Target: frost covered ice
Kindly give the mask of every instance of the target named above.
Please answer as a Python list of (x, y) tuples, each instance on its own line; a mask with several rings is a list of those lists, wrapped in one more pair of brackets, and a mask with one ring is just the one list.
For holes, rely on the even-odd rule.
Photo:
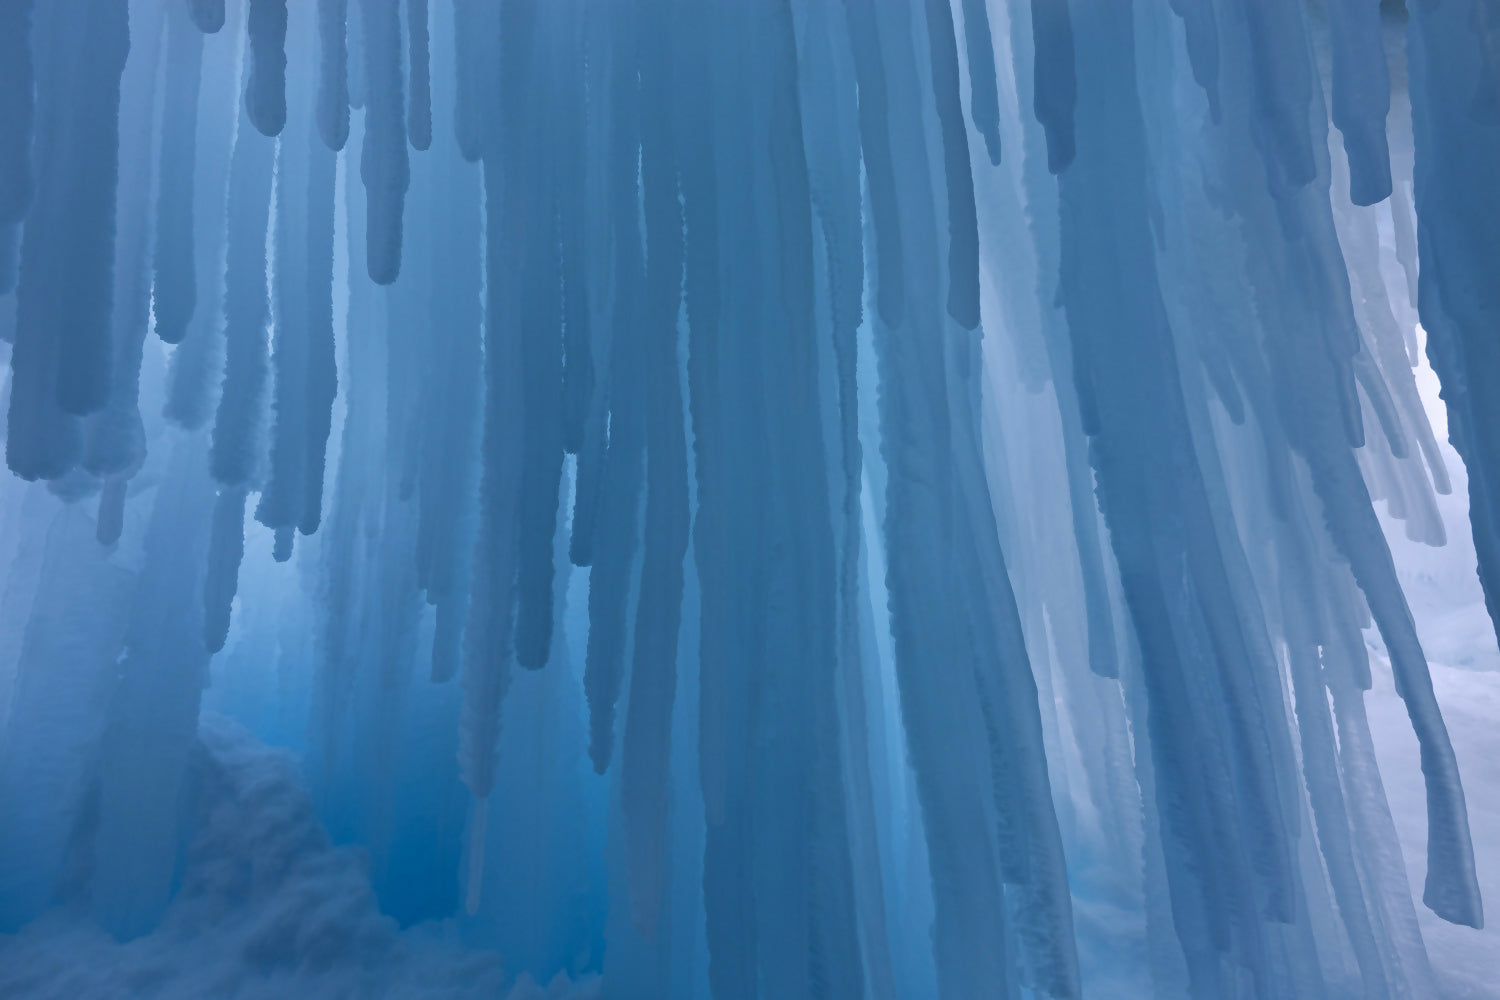
[(872, 998), (1500, 998), (1500, 938), (1483, 924), (1500, 859), (1492, 731), (1500, 704), (1500, 413), (1494, 335), (1500, 308), (1500, 19), (1491, 0), (911, 0), (16, 0), (0, 4), (0, 322), (6, 474), (0, 498), (0, 996), (235, 996)]

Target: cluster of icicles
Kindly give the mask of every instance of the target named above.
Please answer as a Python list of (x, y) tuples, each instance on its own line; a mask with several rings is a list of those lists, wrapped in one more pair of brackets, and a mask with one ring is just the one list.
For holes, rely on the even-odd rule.
[[(462, 685), (458, 768), (471, 794), (469, 910), (478, 906), (484, 825), (512, 668), (543, 669), (566, 633), (581, 643), (589, 755), (617, 784), (630, 919), (646, 947), (666, 947), (673, 894), (693, 895), (715, 997), (891, 997), (927, 973), (948, 999), (1081, 993), (1068, 855), (1118, 873), (1151, 941), (1156, 993), (1207, 997), (1420, 996), (1430, 975), (1364, 717), (1373, 622), (1418, 735), (1428, 793), (1427, 904), (1448, 921), (1482, 923), (1459, 773), (1371, 496), (1424, 542), (1443, 544), (1434, 497), (1449, 481), (1413, 381), (1417, 301), (1469, 473), (1482, 580), (1500, 573), (1500, 420), (1492, 360), (1500, 258), (1495, 117), (1500, 29), (1486, 0), (1411, 0), (1411, 15), (1371, 1), (754, 0), (3, 0), (0, 22), (0, 325), (9, 348), (7, 465), (71, 502), (97, 497), (97, 545), (116, 546), (136, 504), (151, 512), (107, 736), (105, 777), (131, 789), (182, 770), (180, 747), (135, 755), (119, 731), (189, 743), (209, 655), (227, 643), (250, 515), (271, 532), (278, 562), (312, 553), (319, 627), (312, 729), (332, 745), (352, 712), (387, 710), (349, 694), (424, 669), (434, 685)], [(701, 880), (673, 879), (673, 811), (702, 806)], [(899, 916), (892, 883), (915, 862), (932, 930)], [(587, 570), (586, 626), (563, 620), (567, 564)], [(687, 695), (694, 725), (673, 727)]]

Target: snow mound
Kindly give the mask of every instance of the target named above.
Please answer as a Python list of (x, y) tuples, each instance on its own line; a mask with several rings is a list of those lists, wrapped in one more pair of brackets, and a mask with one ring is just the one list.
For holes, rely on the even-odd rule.
[(597, 980), (574, 984), (561, 976), (544, 990), (525, 975), (508, 984), (498, 954), (463, 948), (449, 926), (421, 926), (404, 931), (379, 911), (358, 850), (333, 846), (318, 821), (291, 754), (262, 746), (231, 721), (205, 716), (193, 765), (198, 807), (178, 893), (157, 929), (128, 943), (114, 940), (73, 907), (58, 908), (13, 935), (0, 935), (0, 996), (12, 1000), (201, 1000), (206, 997), (240, 1000), (368, 1000), (453, 1000), (506, 997), (510, 1000), (587, 1000), (600, 996)]

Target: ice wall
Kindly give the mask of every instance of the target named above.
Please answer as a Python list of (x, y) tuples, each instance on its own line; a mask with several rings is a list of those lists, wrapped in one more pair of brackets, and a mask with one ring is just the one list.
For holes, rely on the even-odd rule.
[(1475, 556), (1494, 616), (1500, 540), (1493, 345), (1500, 246), (1500, 17), (1489, 0), (1136, 0), (306, 0), (13, 0), (0, 8), (0, 305), (8, 476), (0, 495), (0, 933), (73, 914), (120, 940), (165, 941), (191, 900), (207, 704), (297, 753), (323, 828), (364, 851), (378, 905), (404, 926), (436, 920), (519, 975), (602, 979), (607, 996), (1385, 998), (1433, 995), (1435, 987), (1364, 707), (1372, 676), (1390, 670), (1418, 745), (1426, 802), (1422, 905), (1458, 926), (1484, 923), (1460, 770), (1375, 504), (1417, 544), (1444, 546), (1450, 473), (1413, 381), (1420, 318), (1467, 476)]

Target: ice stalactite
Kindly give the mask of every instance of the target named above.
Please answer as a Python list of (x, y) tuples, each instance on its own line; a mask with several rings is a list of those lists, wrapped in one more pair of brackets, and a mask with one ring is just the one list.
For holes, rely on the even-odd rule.
[(331, 177), (313, 178), (313, 159), (328, 159), (316, 130), (311, 68), (313, 49), (301, 31), (287, 47), (289, 116), (279, 142), (273, 232), (272, 345), (270, 361), (271, 417), (266, 475), (254, 518), (277, 533), (276, 561), (288, 559), (295, 529), (307, 518), (308, 477), (323, 471), (309, 464), (309, 445), (320, 448), (311, 411), (317, 401), (310, 381), (322, 366), (312, 362), (314, 331), (322, 329), (322, 321), (314, 315), (312, 280), (321, 280), (323, 268), (312, 268), (313, 230), (329, 222), (326, 205), (312, 206), (312, 198), (332, 200)]
[(34, 51), (47, 54), (37, 64), (36, 103), (38, 119), (33, 160), (36, 180), (21, 250), (16, 332), (12, 368), (27, 373), (15, 385), (10, 398), (11, 429), (7, 439), (8, 465), (23, 478), (58, 478), (81, 460), (82, 434), (76, 417), (100, 410), (109, 398), (114, 355), (111, 332), (120, 82), (131, 43), (125, 4), (92, 14), (64, 3), (47, 5), (33, 27)]
[[(528, 110), (523, 98), (534, 71), (530, 41), (536, 15), (535, 5), (525, 0), (505, 5), (502, 13), (500, 95), (482, 124), (485, 228), (485, 273), (484, 410), (481, 449), (480, 507), (463, 665), (463, 702), (460, 768), (465, 784), (473, 796), (465, 906), (473, 914), (481, 897), (486, 814), (494, 782), (502, 711), (515, 653), (517, 577), (521, 543), (518, 527), (523, 507), (528, 427), (523, 279), (532, 226), (544, 229), (550, 224), (549, 203), (534, 201), (524, 182), (526, 172), (507, 167), (524, 162), (507, 137), (524, 133)], [(405, 145), (398, 149), (404, 163)]]
[(360, 154), (360, 175), (367, 193), (369, 213), (367, 263), (371, 279), (380, 285), (393, 283), (400, 269), (404, 204), (410, 177), (405, 118), (405, 90), (403, 83), (399, 5), (385, 0), (359, 0), (363, 41), (363, 67), (368, 89), (364, 141)]
[(0, 94), (0, 133), (6, 137), (0, 149), (0, 227), (14, 226), (22, 220), (30, 204), (33, 186), (31, 161), (31, 145), (35, 115), (34, 75), (31, 38), (34, 16), (34, 0), (17, 0), (0, 12)]
[(417, 501), (419, 505), (416, 552), (418, 580), (435, 612), (430, 673), (434, 681), (447, 681), (458, 673), (470, 581), (469, 553), (466, 544), (474, 525), (477, 482), (474, 467), (480, 428), (483, 352), (481, 239), (479, 213), (481, 183), (477, 168), (452, 158), (439, 170), (438, 192), (431, 206), (433, 231), (442, 233), (441, 244), (435, 241), (431, 265), (433, 287), (443, 289), (432, 327), (433, 348), (425, 353), (420, 405), (422, 427), (418, 444)]
[[(601, 433), (607, 425), (607, 441), (580, 455), (579, 505), (574, 511), (573, 562), (589, 565), (589, 625), (584, 682), (590, 717), (590, 754), (597, 772), (604, 773), (614, 755), (616, 703), (623, 686), (628, 636), (628, 606), (638, 538), (644, 459), (644, 385), (638, 369), (644, 360), (639, 351), (625, 350), (621, 331), (639, 329), (643, 273), (637, 226), (637, 195), (640, 106), (637, 87), (638, 53), (628, 29), (621, 25), (615, 27), (611, 65), (610, 135), (606, 164), (614, 291), (609, 325), (620, 346), (609, 354), (607, 410), (597, 415)], [(614, 14), (617, 24), (632, 16), (623, 9)], [(583, 492), (593, 487), (596, 497)]]
[(194, 25), (203, 33), (212, 34), (219, 32), (224, 26), (226, 18), (226, 0), (186, 0), (186, 4)]
[[(205, 426), (212, 418), (217, 404), (217, 387), (223, 359), (223, 311), (229, 175), (240, 115), (223, 113), (225, 102), (237, 104), (241, 80), (236, 57), (240, 39), (229, 31), (204, 39), (197, 107), (191, 190), (192, 199), (194, 307), (183, 338), (171, 357), (163, 411), (169, 421), (190, 430)], [(161, 221), (163, 205), (158, 203), (158, 250), (161, 246), (163, 228), (174, 224)], [(164, 122), (164, 136), (181, 133), (181, 123)], [(185, 291), (165, 292), (167, 298), (186, 299)], [(159, 299), (164, 292), (153, 285), (153, 299)], [(162, 195), (159, 184), (159, 197), (175, 198), (178, 194)]]
[(173, 4), (166, 11), (166, 68), (163, 79), (162, 135), (160, 143), (153, 265), (152, 300), (156, 334), (167, 344), (181, 344), (197, 306), (197, 287), (195, 241), (195, 185), (198, 113), (204, 48), (203, 35), (194, 28), (183, 5)]
[(933, 93), (942, 137), (942, 151), (947, 198), (949, 241), (947, 252), (949, 273), (947, 307), (949, 314), (964, 329), (973, 329), (979, 324), (979, 249), (968, 141), (960, 100), (960, 79), (952, 13), (946, 0), (930, 0), (925, 5)]
[[(140, 373), (151, 308), (151, 228), (156, 146), (154, 130), (147, 127), (122, 132), (117, 154), (120, 185), (114, 225), (115, 261), (110, 328), (113, 358), (108, 399), (102, 409), (87, 420), (82, 468), (98, 478), (130, 478), (146, 459), (146, 438), (139, 409)], [(136, 39), (121, 82), (120, 113), (125, 120), (150, 121), (157, 96), (163, 13), (152, 4), (137, 2), (130, 11)]]
[(338, 385), (335, 301), (335, 252), (338, 169), (337, 153), (347, 139), (349, 114), (345, 79), (347, 58), (343, 34), (345, 5), (331, 2), (319, 4), (317, 16), (319, 47), (313, 128), (308, 128), (305, 191), (300, 200), (306, 213), (293, 229), (302, 245), (300, 255), (304, 268), (302, 314), (305, 344), (303, 382), (305, 412), (302, 426), (303, 442), (297, 448), (301, 459), (300, 497), (292, 504), (298, 515), (293, 523), (304, 536), (316, 533), (322, 521), (326, 472)]
[(877, 19), (866, 5), (846, 2), (849, 36), (858, 90), (858, 113), (862, 155), (869, 191), (870, 223), (874, 230), (874, 249), (879, 271), (878, 304), (882, 320), (889, 325), (900, 324), (904, 308), (902, 261), (903, 253), (895, 183), (891, 161), (893, 137), (889, 128), (888, 99)]
[(1071, 16), (1067, 0), (1033, 0), (1030, 8), (1035, 48), (1034, 113), (1046, 132), (1048, 169), (1054, 174), (1062, 172), (1072, 161), (1075, 154), (1074, 126), (1073, 122), (1076, 99), (1075, 58)]
[(16, 663), (16, 681), (6, 728), (5, 754), (0, 766), (0, 800), (8, 817), (26, 816), (26, 823), (7, 822), (0, 833), (0, 926), (10, 931), (38, 915), (51, 904), (58, 880), (62, 878), (77, 817), (93, 795), (92, 773), (103, 733), (114, 665), (129, 625), (131, 596), (137, 587), (134, 574), (114, 564), (95, 538), (94, 527), (81, 507), (49, 508), (38, 525), (44, 533), (42, 561), (31, 592), (37, 608), (26, 620)]
[(1428, 338), (1428, 355), (1441, 380), (1448, 414), (1450, 439), (1468, 468), (1470, 518), (1481, 580), (1492, 620), (1500, 621), (1500, 490), (1495, 482), (1494, 461), (1500, 452), (1489, 380), (1492, 318), (1500, 304), (1500, 292), (1487, 277), (1500, 255), (1496, 234), (1500, 211), (1488, 193), (1500, 140), (1493, 109), (1500, 100), (1500, 75), (1491, 41), (1496, 35), (1493, 12), (1480, 2), (1414, 6), (1409, 32), (1417, 251), (1419, 256), (1417, 303)]
[(1391, 195), (1392, 183), (1385, 123), (1390, 107), (1390, 79), (1386, 61), (1379, 6), (1343, 0), (1329, 5), (1328, 12), (1331, 23), (1333, 63), (1332, 76), (1332, 121), (1342, 134), (1349, 164), (1351, 201), (1358, 206), (1373, 205)]
[(203, 600), (205, 604), (205, 644), (214, 653), (226, 643), (244, 548), (244, 521), (247, 493), (261, 478), (264, 394), (269, 369), (267, 338), (270, 314), (266, 247), (278, 144), (255, 130), (248, 105), (240, 119), (229, 171), (222, 322), (224, 351), (223, 380), (213, 423), (210, 450), (210, 471), (220, 488), (215, 506)]
[(407, 20), (409, 101), (407, 133), (413, 149), (423, 151), (429, 149), (432, 141), (432, 109), (430, 75), (430, 41), (428, 0), (406, 0)]
[(252, 129), (248, 110), (237, 133), (230, 167), (222, 320), (224, 351), (223, 383), (213, 426), (211, 467), (215, 480), (229, 487), (249, 487), (258, 476), (265, 386), (268, 375), (268, 331), (271, 319), (267, 264), (267, 233), (270, 222), (277, 144)]
[(219, 652), (227, 641), (231, 620), (232, 606), (238, 587), (238, 577), (244, 553), (244, 527), (246, 492), (242, 486), (220, 486), (213, 508), (212, 527), (206, 557), (206, 567), (203, 585), (204, 626), (203, 643), (210, 654)]
[(991, 164), (999, 164), (1001, 155), (999, 107), (994, 49), (986, 4), (981, 0), (965, 0), (961, 8), (970, 90), (970, 114), (975, 128), (982, 136)]
[(246, 0), (249, 72), (246, 79), (245, 104), (251, 125), (265, 136), (274, 137), (280, 134), (286, 122), (287, 112), (286, 89), (286, 55), (285, 51), (288, 15), (287, 0)]
[(321, 49), (317, 113), (318, 130), (323, 142), (333, 151), (342, 150), (348, 137), (349, 123), (348, 63), (347, 26), (349, 0), (318, 0), (318, 31)]
[(98, 827), (94, 835), (95, 866), (101, 876), (91, 903), (100, 921), (115, 934), (130, 939), (155, 927), (170, 900), (180, 859), (178, 805), (196, 736), (199, 702), (206, 683), (210, 649), (203, 642), (204, 605), (200, 603), (211, 521), (217, 520), (200, 436), (182, 439), (170, 460), (172, 495), (155, 504), (145, 538), (146, 557), (135, 587), (118, 686), (113, 693), (101, 751)]
[(644, 933), (658, 922), (667, 885), (671, 719), (677, 683), (676, 670), (683, 590), (683, 569), (690, 524), (687, 453), (678, 359), (678, 326), (683, 270), (682, 216), (677, 179), (677, 151), (672, 122), (672, 38), (669, 3), (662, 0), (644, 5), (640, 38), (641, 172), (646, 258), (639, 322), (642, 380), (651, 387), (644, 408), (646, 465), (640, 589), (634, 631), (628, 714), (622, 740), (621, 776), (632, 918)]

